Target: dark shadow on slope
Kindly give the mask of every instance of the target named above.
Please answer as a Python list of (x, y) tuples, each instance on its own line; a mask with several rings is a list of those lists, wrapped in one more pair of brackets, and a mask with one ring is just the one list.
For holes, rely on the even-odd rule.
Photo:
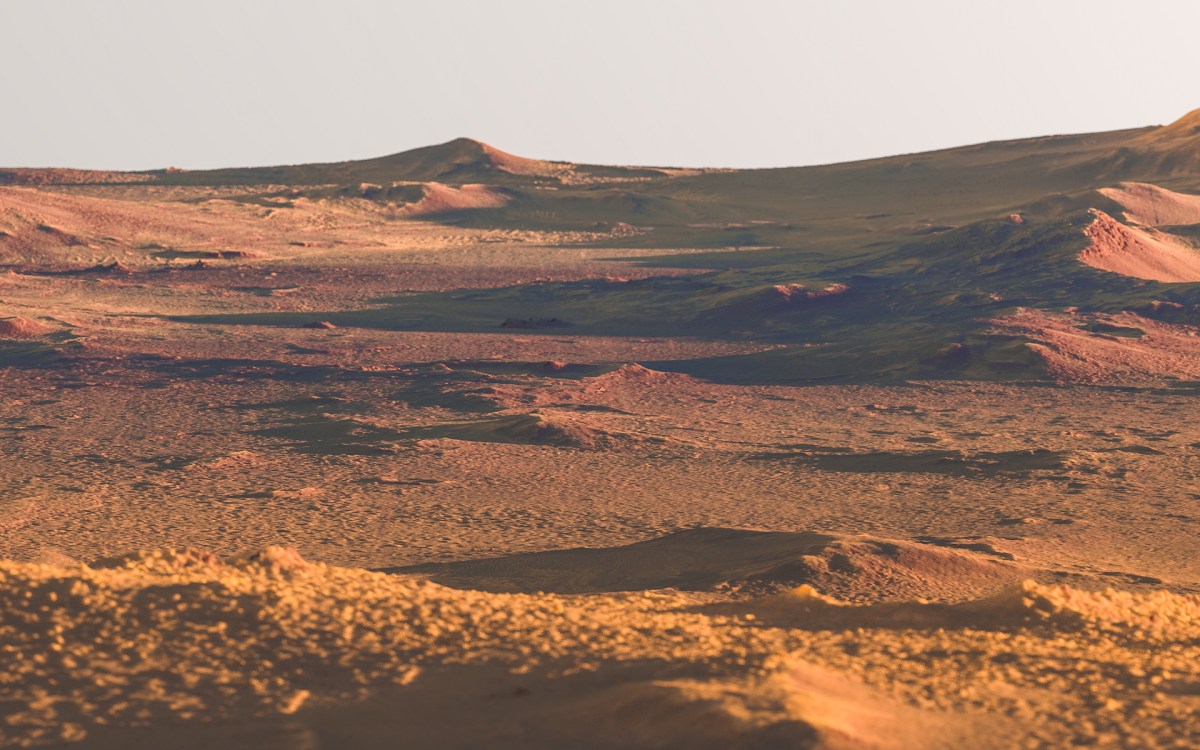
[(387, 455), (395, 453), (400, 449), (397, 443), (406, 437), (404, 433), (380, 427), (349, 417), (343, 417), (326, 414), (318, 414), (278, 426), (254, 430), (251, 434), (282, 439), (288, 442), (291, 450), (302, 453), (325, 455)]
[(696, 591), (730, 588), (740, 591), (762, 593), (810, 583), (822, 591), (850, 600), (926, 597), (955, 598), (989, 593), (1034, 574), (1030, 569), (961, 550), (911, 542), (808, 532), (775, 532), (714, 528), (682, 530), (656, 539), (620, 547), (570, 549), (443, 564), (429, 564), (389, 569), (385, 572), (428, 575), (433, 581), (453, 587), (498, 592), (548, 592), (575, 594), (669, 588)]
[(968, 477), (1009, 475), (1027, 476), (1040, 471), (1061, 471), (1067, 468), (1070, 452), (1044, 449), (993, 452), (983, 451), (969, 453), (957, 450), (893, 451), (874, 451), (853, 453), (805, 451), (757, 454), (757, 458), (793, 460), (826, 471), (857, 473), (932, 473)]

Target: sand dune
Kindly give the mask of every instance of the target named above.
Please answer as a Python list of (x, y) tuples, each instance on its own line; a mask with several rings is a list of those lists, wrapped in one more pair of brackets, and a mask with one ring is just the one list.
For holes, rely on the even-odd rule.
[(566, 550), (436, 565), (413, 566), (397, 572), (428, 574), (436, 582), (450, 586), (508, 592), (594, 593), (669, 588), (688, 590), (726, 589), (752, 591), (774, 590), (808, 584), (846, 599), (963, 598), (995, 590), (1036, 574), (1030, 568), (968, 551), (932, 545), (859, 536), (753, 531), (709, 528), (681, 531), (660, 538), (623, 547)]

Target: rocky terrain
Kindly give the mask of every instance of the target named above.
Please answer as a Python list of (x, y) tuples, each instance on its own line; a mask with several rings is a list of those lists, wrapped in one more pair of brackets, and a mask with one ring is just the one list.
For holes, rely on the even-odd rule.
[(1200, 514), (1200, 112), (1165, 127), (995, 143), (851, 164), (767, 170), (612, 167), (526, 159), (468, 139), (366, 161), (207, 171), (0, 170), (0, 747), (363, 747), (926, 748), (1193, 747), (1200, 741), (1196, 537)]

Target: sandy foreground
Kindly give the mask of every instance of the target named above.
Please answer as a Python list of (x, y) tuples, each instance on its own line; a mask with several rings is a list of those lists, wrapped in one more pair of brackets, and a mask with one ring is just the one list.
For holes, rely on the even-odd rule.
[(916, 602), (850, 605), (819, 595), (810, 587), (737, 602), (667, 591), (604, 595), (496, 594), (455, 590), (414, 578), (306, 563), (291, 549), (273, 548), (229, 562), (193, 550), (147, 552), (92, 566), (3, 565), (4, 741), (13, 745), (82, 740), (95, 747), (203, 747), (218, 742), (273, 747), (394, 747), (398, 736), (418, 746), (470, 747), (483, 736), (496, 747), (1061, 747), (1071, 745), (1190, 747), (1200, 738), (1191, 721), (1197, 698), (1191, 675), (1200, 634), (1200, 598), (1164, 593), (1083, 592), (1066, 586), (1019, 584), (990, 597), (949, 605)]

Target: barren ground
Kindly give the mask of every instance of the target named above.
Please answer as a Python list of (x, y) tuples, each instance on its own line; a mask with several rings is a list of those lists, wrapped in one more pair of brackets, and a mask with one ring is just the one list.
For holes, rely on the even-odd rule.
[[(304, 202), (288, 213), (235, 202), (239, 189), (95, 186), (0, 189), (13, 263), (0, 276), (0, 430), (0, 744), (117, 747), (392, 747), (400, 736), (420, 747), (826, 747), (830, 748), (1193, 747), (1200, 739), (1196, 674), (1200, 433), (1194, 329), (1113, 314), (1102, 325), (1143, 331), (1138, 341), (1084, 332), (1071, 314), (1024, 311), (989, 324), (1037, 340), (1052, 378), (1039, 383), (912, 380), (876, 384), (740, 385), (670, 372), (671, 363), (778, 349), (778, 340), (749, 336), (641, 337), (582, 334), (535, 319), (482, 331), (392, 330), (323, 324), (325, 311), (369, 310), (406, 295), (580, 280), (682, 277), (697, 270), (636, 263), (669, 251), (613, 248), (627, 228), (577, 232), (490, 230), (424, 221), (391, 222), (365, 202)], [(191, 315), (299, 313), (296, 325), (191, 322)], [(1177, 215), (1146, 197), (1141, 216)]]

